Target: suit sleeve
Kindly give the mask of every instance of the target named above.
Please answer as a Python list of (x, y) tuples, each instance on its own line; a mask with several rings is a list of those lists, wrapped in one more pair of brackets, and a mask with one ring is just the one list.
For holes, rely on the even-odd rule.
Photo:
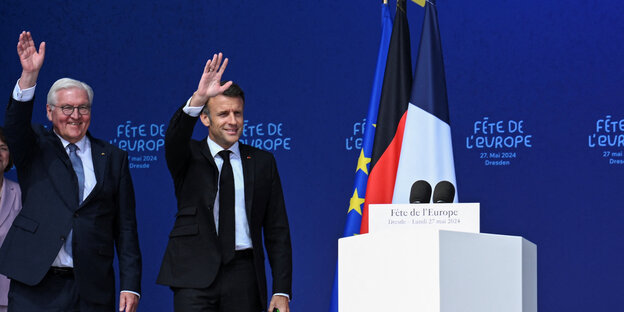
[(118, 194), (118, 211), (117, 215), (115, 237), (119, 262), (120, 284), (120, 289), (135, 292), (141, 294), (141, 282), (142, 262), (137, 230), (137, 226), (135, 206), (135, 198), (133, 186), (129, 170), (127, 152), (123, 151), (121, 156), (120, 179)]
[[(185, 174), (185, 169), (188, 164), (188, 160), (191, 154), (189, 145), (195, 125), (199, 117), (193, 117), (183, 112), (182, 107), (175, 112), (175, 113), (171, 119), (165, 135), (165, 155), (168, 168), (172, 176), (174, 183), (181, 183)], [(177, 184), (175, 190), (179, 189)]]
[(266, 212), (264, 228), (265, 245), (271, 269), (273, 280), (272, 293), (286, 293), (292, 298), (291, 283), (292, 285), (292, 251), (289, 226), (284, 201), (283, 193), (281, 183), (276, 164), (275, 159), (271, 156), (271, 195), (269, 204)]
[(34, 98), (26, 102), (17, 101), (11, 97), (7, 106), (4, 130), (8, 145), (17, 168), (23, 168), (26, 163), (29, 156), (33, 153), (32, 149), (34, 148), (36, 141), (36, 136), (31, 125), (31, 121), (33, 109)]

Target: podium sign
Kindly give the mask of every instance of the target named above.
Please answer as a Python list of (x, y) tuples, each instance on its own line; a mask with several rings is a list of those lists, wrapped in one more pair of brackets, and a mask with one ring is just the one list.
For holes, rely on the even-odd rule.
[(369, 205), (369, 233), (389, 230), (415, 228), (445, 230), (475, 233), (480, 233), (480, 203), (440, 203), (438, 204), (373, 204)]

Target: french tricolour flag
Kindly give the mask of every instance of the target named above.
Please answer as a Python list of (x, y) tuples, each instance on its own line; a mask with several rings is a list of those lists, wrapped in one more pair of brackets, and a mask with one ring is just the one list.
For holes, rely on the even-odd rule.
[[(447, 95), (442, 50), (435, 4), (430, 0), (425, 5), (425, 11), (421, 39), (407, 114), (393, 196), (392, 203), (409, 203), (409, 194), (412, 183), (418, 180), (427, 180), (433, 187), (442, 180), (450, 181), (457, 189), (454, 165)], [(457, 195), (453, 201), (457, 202)]]

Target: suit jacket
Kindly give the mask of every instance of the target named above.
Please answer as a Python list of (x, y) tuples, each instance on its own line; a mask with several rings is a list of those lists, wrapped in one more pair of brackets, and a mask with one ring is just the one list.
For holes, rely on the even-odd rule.
[[(8, 179), (4, 178), (1, 192), (0, 205), (0, 245), (3, 242), (15, 218), (21, 210), (21, 192), (18, 184), (15, 182)], [(7, 306), (8, 302), (8, 298), (7, 297), (9, 289), (10, 281), (6, 276), (0, 274), (0, 306)]]
[(79, 285), (79, 296), (95, 303), (108, 304), (116, 302), (113, 262), (116, 247), (119, 261), (120, 289), (140, 292), (141, 262), (136, 223), (134, 192), (128, 166), (127, 153), (103, 141), (94, 138), (87, 134), (91, 143), (93, 164), (97, 182), (93, 190), (83, 202), (79, 204), (79, 191), (77, 179), (69, 158), (59, 138), (54, 132), (39, 125), (30, 125), (34, 101), (20, 102), (11, 98), (6, 112), (5, 133), (16, 166), (22, 193), (23, 208), (15, 220), (0, 250), (0, 273), (28, 285), (36, 285), (43, 279), (64, 243), (67, 235), (73, 228), (73, 240), (72, 244), (75, 282)]
[[(158, 278), (157, 283), (182, 288), (206, 288), (213, 282), (221, 265), (221, 253), (213, 215), (213, 207), (217, 193), (219, 172), (208, 146), (206, 139), (199, 141), (191, 140), (192, 133), (198, 118), (189, 116), (180, 107), (171, 120), (165, 136), (165, 150), (168, 167), (173, 178), (177, 200), (177, 212)], [(272, 292), (291, 294), (292, 262), (290, 234), (281, 185), (274, 157), (269, 153), (241, 143), (240, 148), (244, 179), (245, 199), (245, 206), (253, 248), (253, 258), (262, 304), (266, 307), (266, 281), (264, 264), (263, 235), (273, 278)]]

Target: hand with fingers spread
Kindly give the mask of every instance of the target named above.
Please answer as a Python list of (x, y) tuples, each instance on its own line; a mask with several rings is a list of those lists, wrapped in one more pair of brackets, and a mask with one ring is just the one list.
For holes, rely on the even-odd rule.
[(194, 107), (204, 106), (210, 98), (218, 95), (222, 93), (230, 87), (233, 82), (229, 81), (223, 85), (221, 85), (221, 78), (229, 61), (226, 57), (221, 64), (223, 55), (221, 53), (217, 54), (214, 54), (212, 59), (208, 60), (205, 67), (199, 83), (198, 88), (193, 95), (189, 105)]
[(45, 42), (41, 42), (38, 52), (36, 48), (30, 32), (24, 31), (20, 34), (17, 46), (18, 54), (22, 68), (22, 75), (19, 82), (20, 88), (24, 89), (29, 88), (35, 85), (40, 70), (43, 64), (45, 53)]

